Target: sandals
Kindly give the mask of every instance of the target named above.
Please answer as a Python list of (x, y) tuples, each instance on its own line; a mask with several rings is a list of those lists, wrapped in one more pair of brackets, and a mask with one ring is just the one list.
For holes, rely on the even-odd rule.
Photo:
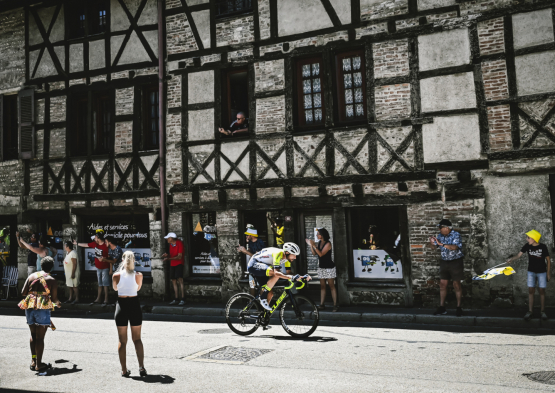
[(139, 369), (140, 373), (141, 378), (142, 377), (146, 377), (147, 376), (147, 372), (145, 368), (143, 367)]
[(130, 376), (131, 372), (130, 370), (126, 370), (128, 371), (125, 373), (121, 373), (121, 376), (127, 378)]
[(326, 305), (322, 304), (315, 307), (320, 311), (321, 311), (325, 310), (325, 306)]
[(339, 310), (339, 306), (335, 305), (334, 306), (332, 312), (337, 312)]
[(93, 301), (95, 302), (92, 302), (88, 305), (91, 306), (92, 306), (96, 304), (100, 304), (100, 302)]
[(49, 364), (44, 364), (43, 366), (38, 369), (35, 368), (35, 372), (36, 371), (40, 373), (52, 368), (52, 367), (51, 363), (47, 363)]
[(105, 302), (103, 303), (102, 303), (101, 307), (105, 307), (109, 304)]

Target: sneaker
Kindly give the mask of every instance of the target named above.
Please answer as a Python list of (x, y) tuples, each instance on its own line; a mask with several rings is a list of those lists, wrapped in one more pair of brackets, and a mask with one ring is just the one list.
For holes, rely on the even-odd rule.
[(179, 302), (179, 306), (184, 306), (185, 304), (185, 302), (186, 301), (182, 300)]
[(174, 300), (168, 304), (172, 305), (176, 305), (178, 302), (176, 299)]
[(269, 305), (268, 301), (266, 300), (268, 299), (260, 299), (260, 303), (262, 306), (264, 308), (269, 311), (273, 310), (272, 309)]
[(532, 312), (530, 311), (529, 311), (525, 314), (524, 319), (526, 321), (530, 321), (530, 320), (532, 316)]
[(267, 325), (268, 326), (263, 326), (263, 330), (265, 331), (271, 329), (271, 326)]
[(541, 318), (544, 322), (545, 321), (549, 318), (548, 317), (544, 311), (542, 311), (541, 314)]
[(443, 315), (447, 314), (447, 312), (444, 306), (440, 306), (434, 313), (433, 315)]
[(456, 315), (457, 317), (461, 317), (463, 315), (463, 311), (461, 307), (457, 307), (456, 311)]

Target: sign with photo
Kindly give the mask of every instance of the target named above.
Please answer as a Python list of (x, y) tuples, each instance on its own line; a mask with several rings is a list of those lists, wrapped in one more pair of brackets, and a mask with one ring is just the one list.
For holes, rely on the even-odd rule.
[[(135, 258), (135, 271), (142, 272), (151, 272), (151, 249), (143, 248), (135, 248), (133, 249), (123, 249), (124, 254), (127, 251), (133, 251)], [(95, 248), (84, 248), (85, 262), (85, 271), (93, 271), (97, 270), (95, 266)], [(119, 264), (114, 264), (113, 269), (115, 272), (118, 268)]]
[(354, 272), (355, 278), (372, 279), (376, 278), (383, 279), (403, 279), (402, 265), (400, 260), (395, 261), (385, 250), (353, 250)]
[(216, 216), (215, 212), (193, 214), (193, 229), (191, 242), (192, 260), (192, 273), (203, 275), (220, 275), (220, 264), (218, 250), (218, 240), (216, 222)]
[(54, 262), (54, 266), (53, 271), (64, 271), (64, 264), (63, 262), (67, 253), (63, 250), (58, 248), (57, 253), (57, 254), (53, 256)]

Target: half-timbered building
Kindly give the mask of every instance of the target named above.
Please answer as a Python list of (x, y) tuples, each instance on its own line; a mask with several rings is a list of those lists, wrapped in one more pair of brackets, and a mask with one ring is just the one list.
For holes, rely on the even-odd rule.
[[(283, 219), (285, 240), (302, 244), (303, 253), (295, 265), (296, 272), (316, 275), (318, 263), (304, 243), (315, 236), (315, 228), (325, 227), (331, 233), (340, 304), (431, 306), (438, 302), (439, 254), (426, 245), (442, 217), (451, 220), (463, 237), (465, 258), (464, 307), (517, 306), (527, 303), (525, 259), (515, 264), (516, 274), (476, 284), (471, 277), (515, 254), (525, 242), (524, 233), (533, 228), (543, 233), (542, 242), (553, 248), (553, 213), (555, 161), (555, 1), (507, 0), (190, 0), (14, 1), (0, 0), (0, 226), (23, 232), (31, 228), (58, 240), (74, 238), (84, 241), (100, 226), (133, 251), (147, 278), (145, 298), (170, 298), (168, 268), (160, 257), (165, 250), (163, 234), (172, 230), (185, 242), (186, 292), (190, 300), (221, 301), (248, 287), (245, 257), (237, 251), (247, 224), (254, 225), (267, 245), (276, 245), (269, 220)], [(96, 280), (87, 249), (80, 252), (83, 292), (95, 290)], [(25, 278), (26, 255), (12, 238), (10, 262), (19, 264), (20, 278)], [(248, 119), (248, 131), (229, 135), (219, 131), (228, 129), (239, 113)], [(366, 254), (373, 241), (384, 254), (375, 264)], [(555, 288), (548, 288), (548, 302), (554, 304)]]

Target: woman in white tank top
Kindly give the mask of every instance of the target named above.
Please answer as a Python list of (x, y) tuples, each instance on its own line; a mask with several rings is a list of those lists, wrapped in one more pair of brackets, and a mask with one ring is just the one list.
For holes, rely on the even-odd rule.
[(147, 374), (143, 364), (144, 358), (144, 351), (141, 339), (142, 317), (142, 312), (137, 293), (142, 286), (143, 276), (140, 272), (135, 272), (135, 262), (134, 253), (130, 251), (126, 251), (123, 255), (121, 264), (117, 272), (113, 274), (113, 289), (118, 292), (118, 300), (115, 313), (115, 321), (117, 326), (119, 339), (118, 350), (122, 371), (121, 375), (124, 377), (130, 377), (130, 370), (127, 369), (126, 362), (127, 327), (130, 325), (131, 329), (132, 338), (138, 358), (140, 375), (145, 377)]

